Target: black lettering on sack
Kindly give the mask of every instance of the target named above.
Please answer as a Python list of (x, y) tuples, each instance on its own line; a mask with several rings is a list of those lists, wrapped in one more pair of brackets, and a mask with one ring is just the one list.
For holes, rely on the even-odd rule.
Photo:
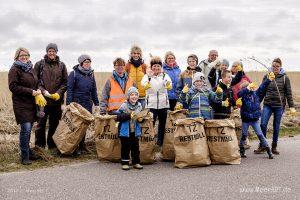
[(153, 142), (155, 138), (150, 135), (146, 135), (148, 136), (142, 136), (141, 135), (140, 140), (142, 143)]
[(104, 125), (104, 132), (106, 133), (110, 133), (111, 132), (110, 129), (110, 125), (106, 125), (105, 127)]
[(73, 127), (72, 122), (65, 114), (63, 117), (63, 121), (65, 122), (68, 127), (72, 132), (75, 131), (75, 127)]
[(147, 131), (149, 131), (149, 127), (141, 127), (143, 135), (144, 134), (151, 134)]
[(193, 132), (197, 132), (196, 125), (196, 123), (192, 123), (192, 124), (186, 126), (188, 127), (190, 132), (193, 133)]
[(100, 134), (98, 137), (98, 139), (103, 140), (114, 140), (118, 139), (118, 136), (115, 134), (107, 134), (103, 133), (105, 134)]
[(226, 142), (230, 142), (234, 140), (233, 139), (231, 136), (207, 136), (207, 141), (210, 142), (224, 142), (222, 143)]
[(218, 133), (221, 134), (226, 134), (224, 130), (225, 130), (225, 127), (218, 127), (217, 130)]
[(180, 142), (187, 142), (200, 139), (205, 137), (206, 136), (202, 133), (198, 133), (196, 134), (185, 136), (180, 136), (176, 137), (178, 138)]

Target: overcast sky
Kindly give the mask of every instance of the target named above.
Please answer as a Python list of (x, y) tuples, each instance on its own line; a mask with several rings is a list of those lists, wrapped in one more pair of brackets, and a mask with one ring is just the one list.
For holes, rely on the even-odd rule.
[[(49, 1), (33, 0), (0, 0), (0, 70), (8, 70), (12, 63), (15, 50), (20, 46), (28, 48), (31, 53), (31, 59), (34, 63), (43, 57), (46, 45), (51, 42), (57, 43), (59, 49), (58, 54), (70, 69), (76, 64), (78, 56), (83, 53), (91, 55), (93, 68), (97, 71), (111, 71), (113, 58), (122, 57), (128, 61), (129, 49), (134, 43), (142, 47), (145, 61), (149, 63), (149, 53), (163, 57), (165, 52), (169, 50), (174, 52), (182, 69), (186, 68), (186, 57), (194, 52), (201, 60), (207, 58), (209, 49), (218, 49), (220, 58), (227, 58), (232, 61), (251, 56), (255, 56), (266, 63), (276, 57), (282, 57), (284, 67), (288, 70), (300, 70), (300, 2), (296, 0), (218, 0), (203, 1), (197, 0), (119, 0), (53, 0)], [(262, 70), (260, 66), (252, 62), (245, 62), (247, 68), (251, 70)]]

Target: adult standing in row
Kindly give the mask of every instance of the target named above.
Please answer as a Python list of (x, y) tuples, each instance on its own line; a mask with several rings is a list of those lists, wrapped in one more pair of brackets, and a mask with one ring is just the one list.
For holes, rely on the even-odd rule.
[(39, 80), (39, 88), (42, 92), (42, 94), (46, 97), (47, 103), (44, 109), (45, 115), (38, 120), (37, 129), (35, 133), (36, 140), (34, 144), (40, 147), (45, 148), (46, 144), (46, 124), (49, 116), (49, 127), (48, 131), (47, 140), (48, 149), (55, 149), (56, 147), (52, 137), (55, 132), (60, 120), (62, 115), (62, 111), (61, 106), (64, 102), (64, 94), (67, 88), (67, 80), (68, 76), (67, 69), (64, 63), (61, 61), (59, 56), (57, 55), (58, 49), (57, 45), (53, 43), (49, 43), (46, 48), (46, 54), (43, 59), (39, 61), (35, 64), (34, 68)]
[(145, 89), (141, 86), (141, 81), (143, 77), (146, 73), (147, 66), (142, 58), (142, 51), (140, 47), (138, 46), (132, 46), (130, 52), (130, 57), (128, 62), (126, 65), (126, 71), (131, 79), (132, 79), (135, 85), (136, 85), (139, 92), (139, 101), (144, 109), (145, 106), (145, 99), (146, 93)]
[(170, 106), (170, 110), (173, 112), (176, 105), (178, 98), (176, 91), (177, 84), (178, 84), (181, 71), (179, 67), (176, 62), (176, 58), (173, 52), (169, 51), (165, 53), (165, 61), (163, 64), (163, 71), (167, 74), (168, 74), (172, 81), (172, 89), (168, 91), (168, 97)]

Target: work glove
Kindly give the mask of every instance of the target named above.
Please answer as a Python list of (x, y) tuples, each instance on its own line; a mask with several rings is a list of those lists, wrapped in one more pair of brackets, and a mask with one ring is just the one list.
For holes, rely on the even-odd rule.
[(184, 94), (188, 93), (189, 89), (188, 84), (187, 84), (183, 87), (182, 91)]
[(181, 103), (177, 103), (174, 109), (177, 110), (179, 110), (183, 109), (183, 105)]
[(288, 112), (287, 115), (294, 116), (298, 115), (297, 114), (297, 112), (295, 108), (293, 107), (291, 107)]
[(271, 71), (268, 75), (268, 79), (271, 81), (273, 81), (275, 78), (275, 74), (272, 72)]
[(35, 101), (37, 105), (41, 107), (45, 107), (47, 105), (47, 101), (46, 100), (42, 94), (39, 94), (35, 96)]
[(152, 87), (151, 86), (150, 82), (149, 83), (148, 81), (144, 87), (145, 90), (147, 90)]
[(60, 95), (57, 93), (53, 93), (55, 94), (51, 94), (51, 98), (55, 100), (56, 101), (60, 99)]
[(247, 87), (248, 90), (253, 91), (257, 88), (257, 86), (255, 82), (251, 82), (253, 83), (250, 83)]
[(215, 92), (218, 94), (222, 94), (223, 92), (222, 88), (218, 85)]
[(236, 106), (241, 107), (242, 105), (242, 98), (238, 98), (236, 102)]
[(243, 69), (241, 65), (239, 65), (238, 64), (237, 69), (238, 72), (243, 71)]
[(166, 84), (165, 88), (168, 90), (171, 90), (172, 89), (172, 85), (171, 82), (168, 81)]
[(32, 92), (32, 96), (35, 96), (41, 94), (41, 90), (39, 89), (37, 90), (33, 90)]
[(222, 101), (222, 106), (225, 107), (229, 107), (230, 104), (229, 99), (228, 97), (225, 101)]

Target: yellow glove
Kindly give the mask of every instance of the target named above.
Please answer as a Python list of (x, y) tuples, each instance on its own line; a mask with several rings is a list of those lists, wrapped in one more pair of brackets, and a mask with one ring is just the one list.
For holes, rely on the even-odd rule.
[(236, 102), (236, 106), (241, 107), (242, 105), (242, 98), (238, 98)]
[(177, 103), (174, 109), (177, 110), (179, 110), (183, 109), (183, 105), (181, 103)]
[(268, 75), (268, 79), (271, 81), (273, 81), (275, 78), (275, 74), (272, 72), (271, 71)]
[(147, 82), (147, 83), (144, 87), (145, 90), (147, 90), (152, 87), (151, 86), (150, 82)]
[(35, 101), (37, 105), (41, 107), (45, 107), (47, 103), (47, 102), (43, 95), (41, 94), (39, 94), (35, 96)]
[(217, 94), (222, 94), (223, 92), (222, 88), (218, 85), (216, 91)]
[(242, 71), (243, 69), (241, 65), (238, 65), (236, 69), (237, 69), (238, 72)]
[(253, 91), (257, 88), (257, 86), (255, 82), (251, 82), (253, 83), (250, 83), (247, 87), (248, 90)]
[(131, 119), (133, 119), (136, 115), (134, 111), (132, 112), (131, 113)]
[(172, 85), (171, 82), (167, 82), (165, 87), (167, 90), (171, 90), (172, 89)]
[(144, 120), (142, 119), (144, 118), (141, 117), (137, 118), (138, 123), (139, 122), (142, 122)]
[(187, 84), (183, 87), (182, 91), (184, 94), (188, 93), (189, 89), (188, 84)]
[(297, 114), (297, 112), (295, 108), (291, 107), (287, 114), (288, 115), (292, 116), (296, 116)]
[(60, 95), (57, 93), (53, 94), (51, 94), (51, 98), (55, 100), (56, 101), (60, 99)]
[(225, 101), (222, 101), (222, 106), (225, 107), (229, 107), (230, 104), (229, 99), (228, 97)]

